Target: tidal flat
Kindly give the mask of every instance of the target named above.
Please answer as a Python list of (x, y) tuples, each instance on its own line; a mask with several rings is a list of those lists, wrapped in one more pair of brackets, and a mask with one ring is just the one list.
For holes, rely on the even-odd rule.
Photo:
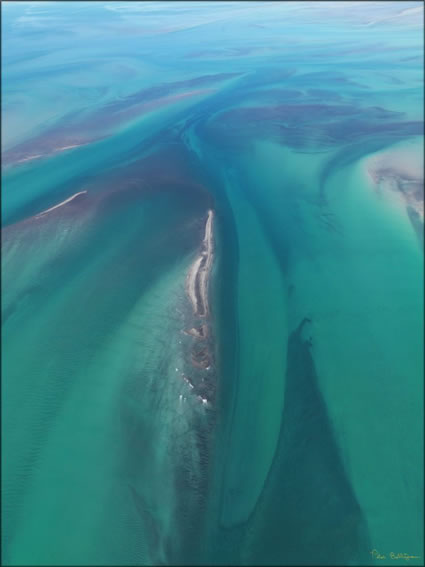
[(407, 2), (4, 2), (2, 6), (2, 555), (3, 565), (375, 565), (394, 564), (423, 564), (423, 441), (424, 134), (423, 3)]

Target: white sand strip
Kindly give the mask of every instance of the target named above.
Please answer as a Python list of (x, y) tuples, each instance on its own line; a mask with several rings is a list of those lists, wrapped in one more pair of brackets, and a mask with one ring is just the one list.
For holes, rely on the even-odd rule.
[(188, 273), (186, 283), (186, 290), (193, 306), (194, 314), (203, 317), (207, 315), (209, 311), (208, 304), (208, 290), (209, 274), (211, 269), (213, 258), (213, 211), (209, 209), (205, 229), (205, 235), (202, 242), (201, 253), (191, 266)]
[(54, 206), (43, 211), (36, 215), (36, 219), (58, 208), (75, 199), (79, 195), (87, 193), (87, 191), (80, 191), (65, 200)]

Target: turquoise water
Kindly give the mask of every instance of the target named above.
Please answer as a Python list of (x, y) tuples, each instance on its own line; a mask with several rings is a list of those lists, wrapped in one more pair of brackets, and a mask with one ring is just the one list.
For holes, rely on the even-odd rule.
[[(7, 565), (373, 565), (423, 564), (423, 8), (420, 3), (93, 2), (3, 3), (2, 8), (2, 279), (2, 463), (3, 562)], [(213, 210), (211, 264), (206, 292), (208, 316), (194, 312), (188, 277), (205, 256), (206, 221)]]

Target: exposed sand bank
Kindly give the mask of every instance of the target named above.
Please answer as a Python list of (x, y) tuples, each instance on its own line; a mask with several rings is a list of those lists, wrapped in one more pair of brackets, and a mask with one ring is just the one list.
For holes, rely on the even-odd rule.
[(82, 143), (77, 143), (63, 146), (47, 150), (42, 153), (31, 155), (15, 160), (13, 158), (9, 160), (7, 154), (5, 156), (5, 162), (4, 166), (21, 164), (30, 161), (37, 159), (50, 157), (57, 153), (69, 150), (75, 148), (87, 145), (87, 144), (91, 142), (86, 142)]
[(375, 154), (366, 160), (366, 167), (369, 177), (377, 187), (388, 194), (396, 192), (399, 198), (399, 202), (415, 212), (423, 222), (424, 218), (424, 160), (422, 151), (416, 145), (411, 148), (405, 147), (394, 147), (379, 153)]
[(186, 283), (186, 290), (193, 307), (195, 316), (204, 317), (209, 314), (208, 295), (208, 290), (209, 276), (213, 259), (213, 237), (212, 233), (213, 227), (213, 211), (209, 209), (205, 229), (205, 235), (202, 243), (200, 255), (191, 266), (188, 273)]
[[(191, 364), (194, 371), (194, 381), (184, 378), (191, 388), (193, 388), (198, 400), (204, 405), (209, 403), (214, 397), (214, 373), (209, 372), (214, 365), (214, 359), (209, 316), (210, 312), (208, 298), (209, 280), (213, 259), (213, 211), (209, 210), (205, 225), (205, 231), (198, 256), (190, 267), (186, 277), (186, 292), (191, 304), (193, 312), (191, 319), (192, 327), (182, 331), (187, 335), (191, 336), (193, 340), (191, 344)], [(198, 318), (204, 318), (204, 322), (200, 322)]]
[(36, 215), (35, 218), (38, 218), (70, 202), (80, 195), (85, 194), (87, 193), (86, 189), (85, 191), (81, 191), (76, 193), (75, 194), (56, 205), (45, 210)]
[(194, 327), (188, 330), (186, 330), (183, 332), (196, 338), (203, 339), (208, 338), (209, 333), (207, 325), (204, 324), (197, 328)]

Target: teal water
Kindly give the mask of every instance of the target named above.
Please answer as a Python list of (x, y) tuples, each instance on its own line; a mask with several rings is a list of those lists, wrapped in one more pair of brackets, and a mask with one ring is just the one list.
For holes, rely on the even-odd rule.
[[(388, 565), (423, 564), (423, 8), (418, 2), (359, 3), (137, 2), (3, 3), (2, 8), (2, 464), (2, 548), (4, 565)], [(187, 277), (205, 255), (206, 221), (213, 210), (212, 270), (207, 275), (207, 317), (194, 311)]]

